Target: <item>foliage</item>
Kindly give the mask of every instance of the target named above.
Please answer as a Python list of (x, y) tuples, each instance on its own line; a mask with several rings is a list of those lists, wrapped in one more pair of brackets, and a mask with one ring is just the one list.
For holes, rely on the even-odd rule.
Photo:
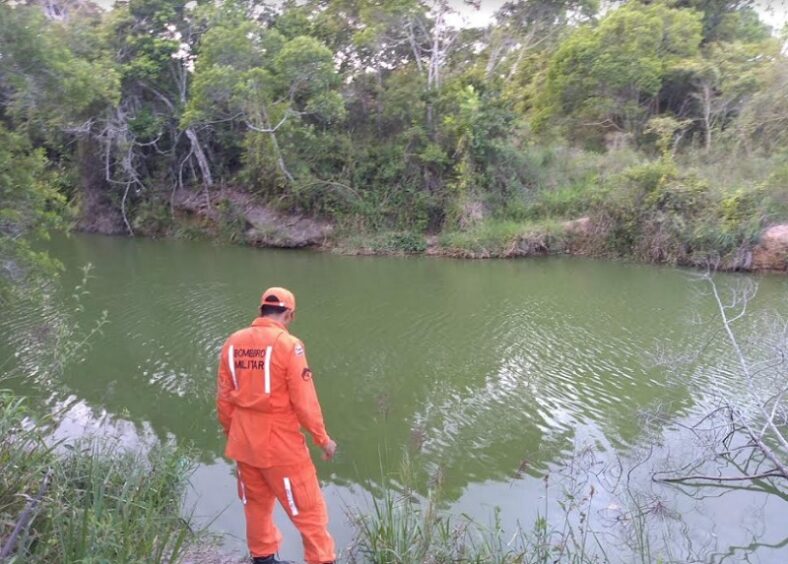
[[(66, 10), (63, 18), (47, 19), (38, 3), (0, 4), (0, 123), (13, 139), (8, 150), (39, 161), (29, 171), (82, 206), (82, 215), (114, 213), (115, 231), (161, 234), (196, 229), (177, 227), (178, 212), (165, 194), (203, 190), (207, 201), (218, 186), (244, 190), (280, 211), (321, 216), (338, 224), (338, 232), (357, 230), (381, 252), (419, 252), (422, 244), (390, 240), (389, 233), (450, 234), (464, 248), (502, 222), (560, 221), (593, 214), (618, 242), (596, 247), (596, 252), (630, 253), (654, 260), (681, 260), (719, 244), (722, 255), (747, 242), (767, 223), (786, 220), (782, 186), (775, 182), (785, 155), (786, 58), (780, 42), (759, 19), (756, 4), (747, 0), (627, 1), (601, 5), (595, 0), (520, 0), (503, 4), (487, 29), (459, 28), (450, 22), (454, 4), (445, 1), (403, 0), (382, 3), (365, 0), (286, 2), (131, 0), (103, 13), (83, 7)], [(668, 165), (676, 167), (657, 190), (666, 201), (635, 198), (642, 169), (628, 167)], [(683, 241), (664, 251), (643, 253), (641, 228), (648, 223), (661, 236)], [(755, 216), (719, 211), (738, 194), (761, 194), (768, 204), (746, 207)], [(241, 227), (228, 210), (220, 210), (221, 220), (213, 235), (240, 242)], [(704, 194), (715, 213), (667, 203)], [(766, 163), (749, 177), (728, 165), (739, 161)], [(631, 200), (644, 203), (647, 209), (625, 211)]]
[(681, 61), (698, 53), (701, 37), (700, 15), (690, 10), (677, 10), (660, 3), (645, 6), (630, 2), (604, 18), (598, 27), (585, 26), (578, 29), (557, 49), (548, 66), (545, 90), (538, 107), (541, 120), (554, 115), (567, 116), (570, 129), (576, 131), (590, 128), (597, 133), (615, 129), (639, 133), (653, 110), (649, 110), (650, 102), (657, 97), (665, 81)]
[(10, 131), (0, 123), (0, 201), (2, 205), (0, 212), (0, 299), (7, 299), (10, 292), (31, 286), (35, 276), (56, 271), (59, 264), (42, 252), (35, 250), (33, 239), (48, 237), (49, 231), (62, 224), (63, 197), (52, 184), (53, 176), (47, 172), (45, 154), (42, 149), (34, 149), (23, 135)]
[(493, 258), (542, 255), (562, 251), (566, 244), (564, 229), (560, 222), (549, 219), (521, 222), (506, 220), (489, 220), (473, 228), (461, 231), (450, 231), (443, 234), (440, 239), (440, 243), (445, 252), (452, 256), (472, 258)]
[(763, 199), (763, 188), (741, 189), (722, 192), (711, 188), (701, 177), (680, 173), (670, 159), (629, 168), (612, 183), (597, 208), (598, 222), (607, 228), (605, 251), (621, 256), (631, 256), (654, 262), (702, 265), (710, 261), (732, 268), (739, 268), (737, 252), (746, 245), (754, 245), (768, 209), (768, 201)]
[(155, 447), (146, 454), (125, 452), (98, 442), (86, 441), (68, 445), (63, 452), (56, 452), (57, 445), (47, 445), (45, 421), (33, 427), (29, 423), (32, 415), (23, 401), (3, 391), (0, 395), (0, 536), (3, 546), (33, 497), (41, 500), (32, 514), (32, 519), (17, 538), (16, 547), (9, 562), (126, 562), (135, 561), (158, 562), (177, 562), (181, 558), (185, 542), (191, 535), (188, 525), (180, 516), (180, 504), (190, 471), (189, 460), (182, 451), (168, 446)]
[(787, 141), (788, 121), (788, 62), (782, 57), (775, 60), (764, 68), (760, 69), (761, 86), (744, 105), (738, 125), (745, 143), (756, 148), (763, 148), (771, 152), (775, 152), (784, 147)]
[[(431, 487), (425, 497), (418, 496), (408, 477), (412, 472), (410, 459), (405, 456), (401, 475), (405, 482), (403, 491), (398, 491), (389, 486), (383, 486), (383, 491), (372, 500), (369, 509), (353, 516), (357, 527), (357, 536), (349, 561), (379, 564), (421, 562), (444, 563), (457, 562), (511, 564), (531, 564), (561, 562), (589, 563), (609, 561), (605, 549), (590, 523), (596, 489), (586, 478), (570, 477), (559, 496), (551, 492), (549, 475), (544, 476), (543, 503), (530, 527), (517, 526), (514, 532), (505, 530), (497, 510), (491, 517), (489, 524), (480, 523), (465, 515), (451, 515), (441, 510), (440, 486)], [(645, 561), (652, 555), (643, 542), (635, 547)], [(557, 502), (561, 514), (555, 522), (550, 514), (550, 505)]]
[(32, 6), (10, 7), (5, 3), (0, 9), (0, 74), (0, 95), (4, 117), (14, 119), (22, 126), (40, 128), (45, 136), (47, 128), (72, 125), (89, 118), (105, 104), (117, 101), (117, 76), (113, 69), (107, 67), (103, 52), (94, 52), (82, 57), (70, 43), (69, 31), (56, 23), (48, 22), (40, 10)]

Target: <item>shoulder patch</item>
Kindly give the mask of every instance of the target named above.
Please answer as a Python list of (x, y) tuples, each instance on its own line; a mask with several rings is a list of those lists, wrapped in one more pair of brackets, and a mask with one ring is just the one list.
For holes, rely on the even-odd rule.
[(303, 346), (299, 343), (296, 343), (294, 350), (296, 356), (303, 356), (304, 354), (304, 350)]

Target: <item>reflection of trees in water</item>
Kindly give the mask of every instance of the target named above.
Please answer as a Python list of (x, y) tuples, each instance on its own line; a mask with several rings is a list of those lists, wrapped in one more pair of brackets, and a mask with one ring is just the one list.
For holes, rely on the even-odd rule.
[[(735, 360), (735, 371), (724, 385), (719, 385), (706, 391), (703, 410), (695, 422), (684, 426), (699, 447), (699, 452), (693, 459), (660, 476), (658, 480), (675, 483), (698, 482), (727, 482), (760, 480), (772, 478), (777, 480), (778, 487), (784, 487), (784, 480), (788, 479), (788, 442), (785, 431), (788, 425), (788, 321), (773, 317), (761, 316), (755, 319), (756, 330), (751, 332), (750, 343), (739, 337), (739, 325), (748, 319), (748, 307), (756, 292), (756, 287), (750, 280), (729, 290), (725, 297), (710, 274), (702, 277), (709, 285), (719, 316), (719, 323)], [(714, 472), (703, 472), (712, 462), (718, 465)], [(680, 364), (673, 369), (681, 371)]]
[[(623, 550), (650, 535), (649, 543), (664, 554), (733, 554), (770, 547), (784, 547), (788, 541), (766, 538), (775, 520), (785, 516), (769, 505), (768, 499), (786, 500), (784, 489), (767, 480), (721, 484), (683, 480), (681, 485), (653, 484), (651, 478), (656, 470), (674, 469), (689, 475), (770, 474), (769, 459), (755, 447), (744, 431), (763, 428), (763, 411), (755, 400), (761, 396), (778, 429), (785, 424), (785, 327), (772, 318), (750, 333), (763, 339), (758, 343), (744, 342), (740, 349), (757, 352), (759, 357), (748, 364), (753, 386), (737, 380), (726, 358), (724, 382), (711, 389), (713, 380), (692, 355), (683, 360), (692, 367), (693, 378), (677, 378), (683, 404), (695, 381), (703, 382), (704, 393), (694, 394), (692, 410), (675, 411), (669, 387), (646, 387), (652, 410), (637, 410), (643, 399), (631, 390), (642, 383), (624, 342), (610, 344), (620, 349), (618, 356), (599, 359), (599, 374), (587, 374), (585, 363), (603, 356), (592, 335), (575, 326), (577, 358), (569, 358), (563, 348), (554, 349), (551, 356), (540, 355), (538, 347), (506, 346), (497, 366), (477, 382), (461, 387), (444, 380), (406, 406), (406, 413), (377, 374), (372, 403), (382, 419), (404, 429), (388, 446), (398, 458), (400, 446), (408, 444), (413, 460), (413, 492), (440, 490), (443, 501), (454, 502), (468, 485), (484, 482), (538, 481), (549, 472), (551, 512), (562, 511), (559, 501), (572, 511), (573, 527), (592, 519), (588, 529)], [(93, 390), (99, 396), (52, 404), (57, 412), (68, 406), (60, 429), (66, 436), (81, 427), (112, 434), (123, 440), (133, 437), (167, 441), (176, 436), (180, 442), (194, 444), (205, 463), (221, 455), (222, 442), (213, 423), (213, 358), (209, 351), (217, 337), (209, 322), (216, 310), (230, 305), (186, 289), (177, 296), (171, 309), (183, 312), (177, 324), (195, 329), (193, 343), (201, 355), (193, 364), (209, 365), (209, 376), (190, 370), (178, 355), (150, 356), (147, 365), (124, 367), (136, 375), (130, 385), (152, 385), (159, 393), (179, 397), (177, 410), (164, 409), (166, 402), (129, 402), (124, 392)], [(87, 318), (81, 310), (46, 303), (32, 306), (25, 318), (44, 320), (10, 336), (17, 351), (41, 349), (65, 329), (86, 336), (94, 326), (87, 320), (83, 331), (72, 320)], [(714, 528), (715, 499), (734, 497), (737, 515), (743, 502), (762, 505), (751, 533), (754, 542), (748, 546), (739, 535), (721, 540), (697, 539), (699, 518)], [(332, 468), (331, 482), (362, 482), (375, 492), (388, 477), (358, 468), (350, 457)], [(17, 362), (31, 373), (52, 376), (56, 361), (33, 353), (20, 355)], [(624, 426), (620, 411), (637, 412), (627, 423), (637, 429), (637, 439), (624, 441), (620, 462), (607, 440), (615, 441)], [(581, 455), (595, 461), (581, 464), (571, 446), (573, 437), (578, 444), (586, 440), (593, 446)], [(138, 318), (162, 313), (161, 301), (151, 300), (135, 314)], [(730, 409), (746, 420), (730, 429)], [(767, 438), (761, 442), (777, 453), (780, 442)], [(378, 444), (380, 437), (370, 434), (363, 440)], [(158, 344), (149, 337), (141, 346), (151, 348)], [(640, 451), (639, 444), (653, 444), (653, 451)], [(88, 348), (73, 356), (75, 364)], [(352, 456), (369, 456), (369, 452), (352, 452)], [(679, 365), (668, 367), (680, 374)], [(767, 334), (776, 337), (765, 344)], [(557, 377), (544, 378), (546, 371)]]
[[(704, 323), (710, 336), (709, 343), (721, 333), (729, 348), (729, 358), (717, 357), (718, 366), (710, 367), (702, 349), (664, 363), (675, 380), (681, 380), (687, 372), (706, 372), (702, 380), (706, 382), (693, 413), (680, 419), (671, 419), (658, 407), (652, 414), (650, 446), (641, 455), (642, 462), (631, 464), (630, 474), (645, 466), (649, 475), (634, 488), (627, 479), (627, 495), (634, 507), (626, 519), (635, 524), (656, 514), (667, 514), (674, 523), (663, 535), (666, 554), (692, 555), (704, 560), (725, 561), (768, 549), (779, 549), (788, 546), (788, 537), (774, 539), (775, 534), (784, 536), (784, 530), (774, 530), (776, 524), (785, 521), (783, 502), (788, 501), (786, 486), (788, 451), (784, 432), (788, 423), (788, 370), (788, 323), (773, 314), (750, 315), (748, 309), (757, 289), (750, 279), (722, 292), (709, 273), (701, 278), (708, 284), (717, 315)], [(708, 510), (709, 539), (699, 543), (698, 528), (685, 524), (688, 512), (698, 514)], [(732, 513), (741, 517), (740, 530), (736, 535), (716, 535), (718, 519)], [(638, 533), (654, 536), (654, 528), (640, 527)]]
[(4, 346), (8, 348), (9, 355), (0, 366), (0, 381), (20, 385), (29, 391), (65, 389), (63, 377), (67, 367), (81, 363), (108, 320), (108, 313), (104, 311), (94, 319), (89, 319), (84, 326), (85, 301), (89, 295), (88, 283), (91, 278), (92, 265), (87, 264), (81, 268), (81, 281), (73, 287), (65, 298), (61, 298), (53, 281), (44, 281), (40, 286), (30, 287), (26, 299), (19, 299), (13, 303), (2, 329), (7, 341)]
[[(691, 409), (673, 410), (669, 395), (635, 414), (641, 435), (631, 448), (615, 452), (595, 444), (568, 454), (565, 446), (582, 418), (572, 400), (573, 388), (540, 394), (541, 379), (530, 377), (529, 367), (537, 364), (524, 357), (512, 358), (478, 388), (452, 391), (438, 389), (411, 420), (411, 448), (424, 456), (427, 478), (423, 483), (428, 492), (440, 487), (452, 500), (457, 488), (440, 479), (450, 469), (463, 466), (466, 455), (484, 461), (493, 443), (501, 444), (513, 433), (540, 443), (566, 428), (553, 458), (523, 458), (512, 472), (517, 480), (549, 473), (558, 493), (544, 492), (545, 503), (564, 515), (556, 521), (575, 531), (591, 530), (595, 538), (604, 539), (610, 551), (664, 558), (670, 561), (706, 560), (721, 561), (757, 553), (767, 556), (788, 545), (788, 538), (774, 538), (785, 511), (773, 501), (788, 501), (783, 480), (785, 454), (782, 431), (786, 428), (788, 324), (775, 318), (758, 318), (758, 326), (749, 333), (758, 341), (741, 343), (731, 327), (745, 316), (747, 304), (754, 294), (753, 289), (734, 289), (730, 303), (724, 303), (716, 286), (711, 289), (735, 363), (720, 355), (719, 331), (709, 331), (716, 346), (711, 357), (702, 350), (681, 358), (704, 383)], [(670, 367), (672, 383), (685, 391), (694, 384), (682, 376), (679, 363)], [(725, 381), (711, 387), (709, 360), (719, 360)], [(540, 397), (559, 398), (548, 410), (536, 400)], [(558, 543), (565, 541), (564, 531), (550, 529)], [(503, 418), (498, 408), (504, 404), (514, 416)], [(733, 532), (728, 518), (731, 514), (741, 521)], [(604, 439), (605, 433), (596, 427), (592, 435)], [(596, 527), (590, 526), (592, 512), (598, 518)], [(484, 476), (498, 475), (494, 466)], [(549, 460), (562, 460), (557, 467)]]
[(642, 352), (625, 339), (597, 335), (568, 316), (554, 313), (548, 327), (529, 327), (531, 339), (516, 339), (498, 351), (497, 365), (479, 384), (456, 387), (444, 381), (432, 388), (410, 418), (410, 446), (423, 459), (427, 474), (441, 472), (455, 475), (448, 485), (458, 494), (468, 483), (486, 480), (504, 480), (519, 474), (538, 476), (570, 454), (572, 441), (580, 427), (592, 433), (596, 442), (610, 448), (608, 440), (622, 446), (639, 439), (639, 418), (622, 416), (623, 412), (630, 414), (641, 403), (672, 392), (666, 388), (653, 386), (640, 360)]

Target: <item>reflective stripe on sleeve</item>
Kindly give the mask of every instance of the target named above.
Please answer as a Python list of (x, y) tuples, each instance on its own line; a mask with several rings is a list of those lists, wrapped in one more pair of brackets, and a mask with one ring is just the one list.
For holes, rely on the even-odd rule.
[(234, 387), (237, 391), (238, 385), (235, 368), (234, 361), (234, 346), (230, 344), (228, 352), (228, 363), (231, 375), (233, 379)]
[(264, 386), (266, 395), (271, 393), (271, 384), (270, 367), (272, 352), (272, 346), (266, 347), (264, 368), (265, 374), (265, 381)]
[(292, 516), (298, 516), (299, 512), (295, 504), (293, 494), (292, 492), (290, 479), (287, 477), (283, 478), (284, 483), (285, 491), (288, 503)]

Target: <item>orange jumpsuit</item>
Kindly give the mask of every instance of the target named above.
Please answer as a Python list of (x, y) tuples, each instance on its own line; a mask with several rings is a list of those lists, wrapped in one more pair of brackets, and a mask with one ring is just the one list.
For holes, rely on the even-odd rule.
[(244, 503), (248, 544), (252, 557), (277, 553), (282, 537), (273, 520), (274, 499), (278, 500), (302, 535), (306, 561), (311, 564), (335, 561), (334, 543), (327, 529), (328, 520), (326, 507), (301, 427), (308, 431), (317, 445), (322, 447), (330, 443), (302, 342), (288, 333), (285, 326), (267, 317), (258, 317), (250, 326), (231, 335), (222, 347), (218, 373), (217, 409), (219, 420), (227, 436), (226, 456), (238, 462), (239, 494)]

